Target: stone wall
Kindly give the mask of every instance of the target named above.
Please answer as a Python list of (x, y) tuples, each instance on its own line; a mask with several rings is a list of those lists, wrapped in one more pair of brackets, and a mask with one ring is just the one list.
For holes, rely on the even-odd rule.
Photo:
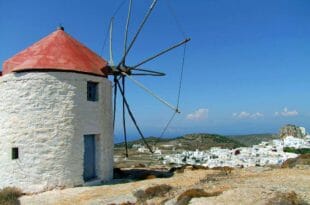
[[(83, 159), (84, 145), (83, 136), (87, 134), (96, 134), (96, 170), (98, 178), (105, 180), (111, 179), (113, 174), (113, 137), (111, 91), (111, 83), (108, 79), (84, 74), (65, 72), (24, 72), (4, 75), (0, 79), (0, 187), (13, 186), (19, 187), (25, 192), (36, 192), (61, 187), (70, 187), (84, 184), (83, 175)], [(87, 101), (87, 81), (99, 82), (99, 100), (95, 102)], [(12, 160), (12, 147), (19, 147), (19, 159)]]

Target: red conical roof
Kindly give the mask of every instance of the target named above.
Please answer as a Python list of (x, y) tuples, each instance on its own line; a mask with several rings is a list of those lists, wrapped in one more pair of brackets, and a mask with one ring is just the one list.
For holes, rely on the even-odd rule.
[(8, 73), (17, 71), (34, 70), (55, 70), (79, 72), (92, 74), (102, 76), (107, 76), (107, 61), (106, 61), (95, 53), (83, 45), (61, 29), (59, 29), (39, 41), (26, 49), (17, 54), (3, 63), (3, 73), (4, 75)]

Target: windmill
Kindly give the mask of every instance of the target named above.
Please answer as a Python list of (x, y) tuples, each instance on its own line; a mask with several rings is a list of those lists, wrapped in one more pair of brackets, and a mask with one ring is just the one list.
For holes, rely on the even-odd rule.
[(187, 38), (167, 48), (162, 50), (155, 54), (143, 60), (137, 64), (132, 66), (127, 65), (126, 60), (127, 56), (131, 50), (144, 26), (151, 14), (157, 4), (158, 0), (153, 0), (150, 6), (138, 28), (132, 39), (128, 45), (128, 30), (130, 22), (132, 6), (132, 0), (129, 0), (128, 12), (125, 29), (124, 36), (124, 43), (123, 54), (120, 61), (117, 63), (114, 62), (113, 53), (113, 29), (114, 17), (111, 18), (109, 32), (109, 51), (110, 57), (108, 66), (109, 68), (109, 74), (113, 76), (114, 80), (114, 85), (113, 87), (114, 91), (113, 107), (114, 111), (113, 116), (113, 129), (115, 126), (116, 111), (117, 95), (119, 91), (122, 99), (122, 118), (126, 156), (128, 157), (127, 135), (126, 126), (126, 110), (133, 123), (144, 143), (151, 153), (153, 153), (153, 151), (147, 142), (133, 114), (126, 97), (126, 79), (130, 80), (139, 87), (174, 111), (174, 114), (180, 113), (178, 106), (173, 105), (158, 95), (153, 92), (133, 77), (134, 76), (164, 76), (165, 73), (153, 70), (146, 69), (141, 67), (146, 63), (151, 61), (180, 46), (185, 44), (191, 39)]

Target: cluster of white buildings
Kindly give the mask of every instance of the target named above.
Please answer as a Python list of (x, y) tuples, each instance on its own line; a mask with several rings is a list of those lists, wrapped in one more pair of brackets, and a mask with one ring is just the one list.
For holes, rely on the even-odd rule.
[[(150, 150), (143, 145), (141, 144), (133, 144), (132, 148), (137, 150), (137, 152), (142, 153), (148, 153), (149, 151)], [(162, 153), (162, 152), (158, 147), (152, 146), (152, 151), (153, 149), (154, 154), (159, 155), (163, 154)]]
[(242, 147), (230, 150), (231, 149), (224, 149), (217, 147), (213, 147), (209, 150), (205, 151), (184, 151), (178, 154), (168, 155), (165, 156), (163, 162), (165, 164), (175, 164), (182, 165), (186, 164), (195, 165), (200, 165), (211, 168), (214, 167), (224, 167), (222, 166), (237, 167), (262, 166), (269, 165), (279, 165), (289, 158), (294, 158), (298, 156), (297, 154), (285, 152), (283, 151), (284, 147), (293, 147), (298, 149), (303, 148), (310, 148), (310, 135), (308, 135), (303, 138), (296, 138), (292, 136), (289, 136), (283, 139), (279, 139), (268, 142), (263, 142), (257, 145), (250, 147)]

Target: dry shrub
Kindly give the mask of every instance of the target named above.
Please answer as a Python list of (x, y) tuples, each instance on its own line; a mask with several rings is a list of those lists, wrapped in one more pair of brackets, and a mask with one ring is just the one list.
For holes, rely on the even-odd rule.
[(296, 166), (297, 160), (297, 158), (290, 158), (288, 159), (282, 163), (281, 168), (291, 168), (295, 166)]
[(123, 169), (115, 168), (114, 171), (114, 179), (141, 180), (159, 178), (167, 178), (173, 176), (173, 173), (171, 173), (166, 170), (145, 169)]
[(200, 165), (192, 165), (192, 170), (207, 170), (210, 168)]
[(126, 201), (128, 202), (123, 202), (119, 204), (111, 203), (113, 204), (107, 204), (110, 205), (133, 205), (137, 204), (132, 202)]
[(144, 202), (149, 199), (151, 199), (155, 197), (162, 197), (172, 189), (172, 187), (166, 184), (161, 184), (163, 185), (159, 185), (153, 186), (148, 188), (143, 191), (144, 190), (138, 190), (138, 191), (134, 193), (134, 195), (137, 199), (137, 202)]
[(303, 154), (299, 156), (299, 158), (304, 159), (310, 159), (310, 154)]
[(153, 179), (158, 178), (154, 175), (147, 175), (145, 179)]
[[(172, 167), (169, 169), (169, 173), (175, 173), (176, 171), (181, 169), (181, 167)], [(184, 170), (183, 171), (184, 173)]]
[(222, 172), (223, 170), (226, 175), (231, 174), (232, 170), (234, 170), (234, 168), (232, 167), (224, 166), (222, 170)]
[(190, 189), (188, 190), (187, 190), (180, 195), (179, 196), (177, 199), (177, 205), (187, 205), (192, 198), (204, 197), (208, 197), (217, 196), (223, 193), (221, 191), (211, 192), (206, 192), (202, 189)]
[(119, 205), (135, 205), (135, 203), (129, 202), (124, 202)]
[(133, 193), (133, 194), (137, 199), (138, 204), (139, 202), (142, 203), (140, 202), (145, 202), (147, 199), (146, 195), (144, 190), (139, 190)]
[(136, 175), (138, 176), (134, 176), (135, 179), (139, 180), (152, 179), (157, 178), (155, 175), (147, 173), (144, 173), (140, 174)]
[(220, 180), (218, 179), (224, 176), (221, 174), (209, 174), (204, 178), (199, 181), (202, 183), (214, 182)]
[(176, 173), (174, 172), (179, 173), (184, 173), (184, 171), (188, 166), (189, 165), (184, 165), (180, 167), (174, 167), (170, 168), (169, 172), (172, 173)]
[(0, 204), (3, 205), (19, 205), (20, 203), (18, 199), (22, 194), (21, 190), (18, 189), (14, 187), (7, 187), (0, 190)]
[(147, 188), (145, 191), (145, 193), (149, 199), (156, 197), (161, 197), (163, 196), (171, 190), (172, 188), (171, 186), (166, 184), (161, 184), (163, 185), (158, 185), (151, 187)]
[(139, 163), (137, 164), (135, 164), (134, 167), (137, 168), (145, 168), (147, 166), (145, 164)]
[(266, 205), (307, 205), (309, 204), (305, 202), (299, 198), (297, 194), (293, 191), (292, 192), (282, 193), (277, 193), (275, 197), (271, 198), (267, 203)]
[(231, 173), (233, 169), (234, 171), (234, 168), (232, 167), (226, 166), (222, 166), (224, 167), (215, 167), (211, 169), (214, 170), (219, 170), (226, 174), (227, 175)]
[(267, 167), (271, 169), (271, 170), (281, 168), (279, 167), (282, 167), (277, 164), (268, 164), (270, 165), (265, 165), (265, 167)]
[(286, 160), (286, 161), (282, 163), (281, 168), (291, 168), (296, 166), (297, 165), (310, 165), (310, 154), (302, 154), (296, 158), (290, 158)]

